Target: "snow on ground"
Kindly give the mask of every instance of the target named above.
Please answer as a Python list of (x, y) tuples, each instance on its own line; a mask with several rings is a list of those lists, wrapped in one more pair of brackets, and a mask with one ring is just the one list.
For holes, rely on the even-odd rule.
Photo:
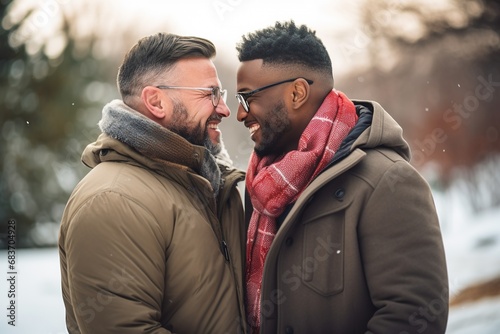
[(477, 302), (469, 303), (457, 306), (452, 308), (450, 313), (447, 331), (447, 333), (451, 334), (496, 334), (500, 333), (500, 298), (486, 298)]
[[(437, 208), (441, 219), (443, 238), (446, 253), (450, 285), (450, 295), (454, 296), (469, 285), (481, 283), (500, 276), (500, 207), (477, 214), (473, 214), (457, 188), (446, 193), (434, 193)], [(476, 301), (457, 305), (450, 309), (447, 334), (500, 334), (500, 294), (491, 298), (486, 298)]]
[[(470, 284), (477, 283), (500, 275), (500, 208), (477, 214), (472, 213), (455, 192), (435, 193), (436, 204), (441, 218), (443, 237), (447, 256), (450, 284), (450, 294), (454, 295)], [(7, 308), (10, 300), (7, 295), (8, 287), (7, 277), (0, 280), (0, 309), (4, 310), (0, 322), (0, 333), (58, 334), (67, 333), (64, 322), (64, 308), (61, 296), (58, 255), (56, 248), (36, 249), (16, 250), (17, 274), (16, 327), (8, 325)], [(447, 334), (500, 334), (500, 295), (495, 298), (486, 298), (476, 302), (462, 304), (450, 309), (450, 313)], [(0, 262), (4, 262), (3, 268), (7, 268), (7, 253), (0, 250)]]
[[(7, 334), (13, 333), (32, 334), (60, 334), (67, 333), (64, 321), (64, 307), (61, 295), (59, 261), (57, 247), (47, 249), (20, 249), (16, 251), (16, 260), (17, 278), (15, 306), (16, 310), (16, 316), (15, 327), (8, 324), (7, 309), (11, 300), (7, 294), (10, 288), (7, 279), (10, 275), (4, 270), (7, 277), (0, 280), (0, 309), (4, 311), (0, 315), (0, 333)], [(7, 268), (7, 256), (6, 251), (0, 251), (0, 263), (4, 262), (3, 268)]]
[(454, 231), (448, 233), (444, 232), (443, 236), (447, 258), (450, 281), (450, 293), (454, 294), (469, 285), (482, 282), (500, 276), (500, 209), (496, 209), (481, 215), (471, 218), (470, 226)]

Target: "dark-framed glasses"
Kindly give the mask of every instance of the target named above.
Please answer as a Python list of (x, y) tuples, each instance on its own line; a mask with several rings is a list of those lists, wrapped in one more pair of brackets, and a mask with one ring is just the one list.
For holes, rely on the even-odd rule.
[(292, 82), (296, 80), (301, 78), (307, 81), (309, 85), (314, 83), (312, 82), (314, 81), (300, 77), (296, 78), (288, 79), (271, 84), (264, 86), (248, 92), (238, 92), (236, 93), (236, 97), (238, 101), (242, 106), (244, 110), (248, 113), (249, 111), (249, 105), (247, 101), (248, 98), (253, 95), (266, 89), (285, 83)]
[(217, 107), (219, 103), (221, 98), (222, 98), (224, 102), (226, 102), (227, 94), (227, 90), (219, 88), (220, 87), (189, 87), (177, 86), (173, 86), (159, 85), (161, 86), (156, 86), (156, 88), (163, 89), (175, 89), (192, 90), (209, 91), (211, 92), (211, 96), (212, 106)]

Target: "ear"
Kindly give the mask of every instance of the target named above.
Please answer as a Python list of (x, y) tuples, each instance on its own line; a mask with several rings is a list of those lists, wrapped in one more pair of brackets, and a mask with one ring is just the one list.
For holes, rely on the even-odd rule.
[(308, 100), (310, 92), (310, 87), (306, 80), (301, 78), (300, 78), (295, 81), (294, 82), (292, 94), (292, 98), (291, 105), (293, 109), (298, 109)]
[(166, 99), (164, 93), (158, 88), (151, 86), (147, 86), (142, 90), (141, 97), (143, 103), (151, 114), (158, 119), (163, 119), (167, 116), (169, 111), (171, 108), (170, 104), (170, 99)]

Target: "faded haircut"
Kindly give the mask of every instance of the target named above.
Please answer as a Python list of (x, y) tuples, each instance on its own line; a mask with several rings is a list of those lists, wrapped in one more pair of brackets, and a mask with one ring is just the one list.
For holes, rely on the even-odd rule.
[(119, 69), (117, 79), (117, 85), (124, 102), (128, 97), (140, 94), (142, 88), (153, 83), (156, 78), (168, 71), (174, 66), (177, 61), (187, 58), (202, 57), (210, 59), (216, 56), (216, 49), (213, 43), (206, 39), (192, 36), (182, 36), (166, 33), (159, 33), (142, 38), (128, 51)]
[(239, 62), (258, 59), (262, 59), (264, 64), (287, 67), (292, 66), (301, 66), (311, 70), (322, 72), (326, 75), (333, 76), (332, 62), (328, 53), (321, 40), (316, 36), (316, 32), (303, 25), (297, 26), (293, 20), (285, 23), (276, 22), (274, 26), (259, 30), (242, 37), (242, 41), (236, 46)]

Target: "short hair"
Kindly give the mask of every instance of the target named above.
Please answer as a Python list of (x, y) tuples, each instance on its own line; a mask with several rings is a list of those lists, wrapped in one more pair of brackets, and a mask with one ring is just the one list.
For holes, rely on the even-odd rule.
[(216, 56), (216, 49), (213, 43), (206, 39), (192, 36), (182, 36), (166, 33), (159, 33), (142, 38), (128, 51), (118, 71), (117, 82), (118, 89), (124, 100), (129, 96), (138, 95), (145, 86), (151, 84), (159, 76), (172, 68), (178, 60), (187, 58), (202, 57), (210, 59)]
[(291, 65), (303, 66), (312, 70), (324, 72), (332, 77), (333, 74), (332, 65), (330, 57), (325, 47), (320, 39), (316, 36), (316, 32), (303, 25), (298, 27), (293, 20), (285, 23), (276, 22), (275, 25), (246, 35), (242, 37), (242, 42), (237, 45), (238, 57), (239, 61), (246, 61), (258, 59), (263, 59), (263, 64), (282, 65), (286, 66)]

